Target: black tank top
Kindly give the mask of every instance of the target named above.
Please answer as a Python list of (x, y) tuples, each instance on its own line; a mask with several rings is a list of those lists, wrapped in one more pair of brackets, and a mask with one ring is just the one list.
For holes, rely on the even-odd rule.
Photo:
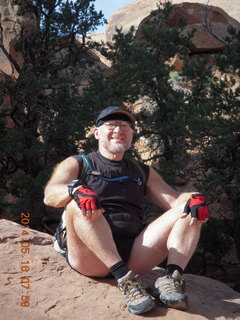
[[(87, 186), (93, 190), (99, 195), (102, 207), (109, 213), (119, 213), (126, 212), (134, 214), (141, 215), (143, 210), (145, 190), (145, 186), (133, 181), (104, 181), (93, 175), (88, 174), (84, 182)], [(139, 176), (139, 169), (130, 161), (126, 158), (120, 161), (116, 161), (110, 160), (102, 156), (99, 151), (88, 154), (88, 158), (94, 170), (101, 172), (102, 176), (109, 178), (114, 178), (122, 176), (133, 176), (131, 175)], [(149, 172), (149, 167), (146, 165), (138, 162), (145, 173), (147, 182)]]

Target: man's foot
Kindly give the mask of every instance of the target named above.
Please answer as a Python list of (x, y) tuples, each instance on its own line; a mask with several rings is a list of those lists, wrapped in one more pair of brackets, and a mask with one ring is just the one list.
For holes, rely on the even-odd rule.
[(178, 270), (176, 270), (170, 275), (168, 275), (158, 278), (155, 283), (155, 287), (158, 291), (159, 297), (160, 300), (168, 306), (174, 308), (184, 310), (187, 308), (188, 301), (188, 297), (184, 294), (186, 290), (185, 283), (185, 281), (183, 277)]
[(124, 298), (129, 311), (134, 314), (138, 315), (146, 312), (152, 309), (155, 305), (155, 303), (150, 296), (143, 287), (140, 282), (138, 277), (130, 270), (125, 276), (118, 280), (118, 286), (123, 295)]

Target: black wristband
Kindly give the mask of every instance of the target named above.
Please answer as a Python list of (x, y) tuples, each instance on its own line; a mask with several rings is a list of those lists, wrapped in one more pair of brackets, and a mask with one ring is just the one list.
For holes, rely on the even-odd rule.
[(84, 184), (83, 183), (81, 180), (72, 180), (68, 185), (68, 190), (69, 196), (73, 198), (73, 190), (76, 186), (77, 187)]

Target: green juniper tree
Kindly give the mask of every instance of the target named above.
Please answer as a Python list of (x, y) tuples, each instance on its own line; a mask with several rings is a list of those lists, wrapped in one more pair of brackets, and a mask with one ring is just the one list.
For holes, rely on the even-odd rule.
[(171, 4), (168, 2), (163, 5), (160, 2), (158, 10), (152, 12), (149, 22), (142, 26), (141, 34), (136, 41), (135, 36), (135, 31), (133, 27), (128, 32), (124, 34), (121, 29), (117, 29), (112, 42), (107, 43), (105, 46), (101, 46), (101, 53), (111, 61), (113, 65), (113, 73), (107, 77), (93, 75), (90, 88), (85, 91), (85, 97), (91, 101), (97, 97), (102, 101), (107, 101), (110, 103), (138, 103), (142, 106), (137, 115), (138, 125), (138, 131), (137, 138), (142, 137), (146, 138), (148, 150), (152, 151), (148, 158), (154, 160), (154, 162), (168, 182), (173, 183), (174, 181), (175, 171), (184, 157), (185, 151), (187, 147), (186, 139), (187, 131), (184, 125), (188, 116), (184, 110), (185, 99), (183, 91), (176, 91), (171, 80), (169, 75), (173, 68), (165, 63), (176, 54), (182, 55), (186, 55), (193, 33), (184, 36), (180, 34), (185, 22), (180, 20), (175, 26), (171, 26), (168, 21), (171, 10)]
[[(19, 63), (5, 50), (6, 56), (14, 66), (19, 75), (15, 79), (2, 80), (0, 84), (2, 103), (0, 115), (1, 126), (0, 151), (1, 206), (3, 210), (7, 210), (11, 212), (13, 220), (18, 220), (21, 211), (30, 211), (32, 219), (31, 227), (40, 228), (40, 224), (45, 208), (43, 204), (43, 189), (54, 164), (66, 157), (77, 152), (80, 142), (84, 140), (86, 127), (91, 124), (91, 105), (87, 111), (79, 93), (80, 82), (86, 78), (86, 69), (94, 65), (95, 61), (86, 44), (87, 35), (95, 30), (97, 26), (105, 22), (102, 12), (97, 12), (94, 7), (93, 1), (37, 0), (15, 0), (14, 4), (19, 6), (18, 15), (33, 14), (36, 20), (36, 26), (29, 30), (22, 29), (18, 34), (15, 49), (23, 58), (23, 63)], [(13, 128), (6, 127), (6, 119), (12, 119)], [(8, 97), (12, 97), (10, 106), (3, 102)], [(5, 49), (1, 41), (1, 49)], [(11, 195), (11, 201), (7, 200)]]

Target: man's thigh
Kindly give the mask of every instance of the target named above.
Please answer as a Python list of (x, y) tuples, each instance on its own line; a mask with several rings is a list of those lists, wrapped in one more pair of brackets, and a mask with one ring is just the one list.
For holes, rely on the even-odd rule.
[(67, 261), (72, 268), (83, 275), (97, 277), (105, 277), (109, 273), (108, 269), (102, 261), (90, 250), (88, 248), (81, 240), (77, 234), (74, 228), (73, 220), (71, 214), (72, 213), (67, 209), (66, 219), (67, 239)]

